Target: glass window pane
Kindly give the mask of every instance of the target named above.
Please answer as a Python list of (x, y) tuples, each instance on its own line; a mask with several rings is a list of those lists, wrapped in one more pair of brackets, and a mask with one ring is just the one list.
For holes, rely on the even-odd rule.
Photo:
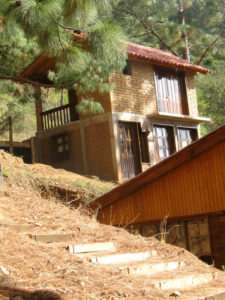
[(57, 138), (57, 144), (62, 144), (63, 142), (63, 138), (61, 137), (59, 138)]
[(61, 153), (65, 150), (64, 149), (63, 145), (59, 145), (58, 148), (58, 152)]
[(158, 141), (158, 145), (161, 147), (165, 146), (164, 145), (163, 140), (159, 138)]
[(160, 150), (159, 148), (159, 152), (160, 158), (164, 158), (165, 156), (164, 151), (165, 150), (161, 148)]
[(158, 137), (162, 136), (162, 129), (158, 127), (157, 128), (157, 136), (160, 136)]

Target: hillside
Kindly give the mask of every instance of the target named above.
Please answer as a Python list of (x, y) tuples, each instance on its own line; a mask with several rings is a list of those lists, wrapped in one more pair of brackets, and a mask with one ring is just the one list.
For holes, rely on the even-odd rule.
[[(84, 177), (61, 170), (56, 170), (48, 166), (40, 165), (26, 165), (19, 159), (0, 151), (0, 162), (3, 172), (3, 182), (0, 188), (0, 299), (82, 299), (103, 299), (107, 300), (126, 299), (172, 299), (176, 296), (180, 299), (206, 299), (210, 296), (225, 292), (225, 277), (224, 273), (204, 264), (193, 255), (182, 249), (158, 241), (154, 238), (144, 238), (130, 234), (124, 229), (100, 224), (96, 221), (95, 216), (90, 214), (85, 207), (85, 203), (101, 193), (113, 187), (113, 183), (105, 183), (98, 180)], [(70, 254), (65, 245), (87, 244), (96, 242), (114, 242), (116, 249), (116, 254), (127, 253), (151, 253), (141, 262), (134, 262), (127, 264), (109, 264), (93, 263), (88, 254), (84, 255)], [(37, 240), (38, 234), (53, 235), (72, 234), (72, 241), (45, 243)], [(60, 194), (65, 202), (65, 192), (68, 188), (80, 204), (77, 208), (63, 204), (60, 200)], [(143, 269), (143, 262), (145, 268), (152, 266), (150, 275), (141, 273)], [(152, 265), (163, 267), (163, 272), (153, 272)], [(174, 288), (177, 283), (179, 288)], [(33, 235), (36, 239), (30, 239)], [(174, 266), (170, 270), (169, 265)], [(185, 288), (181, 286), (186, 283)], [(175, 267), (177, 262), (179, 267)]]

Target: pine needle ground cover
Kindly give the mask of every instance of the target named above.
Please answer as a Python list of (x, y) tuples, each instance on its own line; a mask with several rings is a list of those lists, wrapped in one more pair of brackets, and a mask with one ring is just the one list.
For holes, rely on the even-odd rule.
[[(208, 271), (212, 269), (207, 267), (193, 255), (182, 249), (158, 241), (154, 238), (146, 239), (142, 237), (129, 234), (125, 229), (99, 224), (96, 220), (94, 215), (90, 215), (86, 209), (81, 206), (77, 209), (66, 206), (53, 197), (43, 198), (40, 191), (32, 179), (39, 177), (48, 179), (57, 175), (58, 182), (62, 182), (71, 176), (66, 171), (56, 170), (44, 165), (26, 165), (19, 159), (0, 151), (0, 163), (3, 169), (3, 181), (0, 192), (0, 224), (19, 224), (29, 226), (27, 232), (17, 233), (6, 227), (0, 226), (0, 290), (7, 290), (18, 291), (23, 295), (27, 295), (25, 299), (89, 299), (105, 299), (109, 300), (124, 299), (170, 299), (171, 290), (163, 291), (155, 288), (152, 283), (151, 277), (145, 276), (131, 276), (122, 272), (119, 268), (105, 265), (97, 265), (75, 255), (70, 254), (66, 249), (66, 242), (46, 244), (32, 240), (27, 234), (42, 233), (71, 233), (75, 236), (73, 244), (114, 241), (118, 253), (151, 251), (155, 250), (159, 254), (155, 257), (148, 259), (149, 263), (178, 260), (186, 262), (190, 270), (197, 272), (204, 270)], [(203, 293), (204, 286), (200, 290), (195, 288), (191, 291), (182, 291), (183, 299), (191, 299), (199, 293)], [(213, 285), (221, 286), (221, 279)], [(80, 179), (89, 180), (77, 175), (73, 175)], [(187, 271), (183, 270), (181, 275), (185, 275)], [(167, 274), (160, 275), (166, 279)], [(36, 291), (40, 291), (38, 297)]]

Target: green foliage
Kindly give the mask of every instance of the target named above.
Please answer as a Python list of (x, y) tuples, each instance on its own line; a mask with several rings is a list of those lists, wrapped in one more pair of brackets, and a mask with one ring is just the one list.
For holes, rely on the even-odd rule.
[(198, 97), (199, 106), (199, 110), (200, 114), (204, 116), (208, 116), (211, 118), (211, 122), (208, 124), (204, 124), (202, 133), (206, 133), (211, 130), (221, 125), (225, 124), (225, 63), (219, 63), (214, 69), (212, 73), (206, 76), (199, 75), (196, 82)]
[[(27, 138), (34, 133), (35, 123), (35, 118), (32, 119), (32, 114), (34, 118), (34, 106), (33, 91), (32, 87), (26, 85), (22, 86), (18, 84), (15, 84), (11, 82), (2, 82), (0, 85), (0, 134), (3, 140), (4, 139), (8, 138), (8, 117), (10, 116), (12, 117), (13, 125), (14, 137), (16, 140), (19, 136), (23, 139)], [(21, 131), (23, 133), (21, 136)], [(26, 136), (26, 132), (28, 133)]]
[(2, 175), (3, 177), (8, 178), (9, 176), (9, 170), (5, 168), (2, 168)]
[(88, 115), (90, 116), (98, 114), (105, 112), (104, 111), (100, 103), (97, 102), (92, 99), (82, 99), (80, 103), (76, 106), (77, 111), (81, 114), (84, 115)]
[[(172, 51), (176, 53), (180, 56), (184, 56), (187, 45), (183, 37), (184, 33), (187, 35), (188, 45), (190, 49), (192, 62), (198, 62), (204, 52), (210, 45), (214, 41), (217, 36), (221, 36), (216, 45), (211, 52), (218, 53), (225, 55), (223, 46), (224, 30), (224, 15), (225, 17), (224, 3), (219, 0), (216, 1), (212, 0), (201, 1), (193, 0), (142, 0), (138, 1), (132, 0), (129, 1), (121, 0), (114, 10), (114, 17), (125, 30), (130, 39), (136, 42), (150, 46)], [(184, 15), (180, 12), (183, 6)]]
[[(203, 1), (193, 0), (142, 0), (138, 1), (132, 0), (120, 0), (118, 4), (114, 6), (114, 19), (124, 28), (125, 32), (131, 41), (149, 46), (173, 52), (184, 58), (188, 47), (190, 52), (191, 61), (195, 63), (201, 62), (204, 66), (213, 70), (213, 74), (207, 76), (201, 75), (197, 81), (199, 108), (200, 113), (205, 117), (209, 116), (213, 121), (209, 124), (205, 124), (202, 128), (203, 134), (220, 125), (225, 123), (225, 113), (224, 108), (225, 104), (225, 84), (224, 80), (225, 74), (223, 70), (225, 57), (225, 28), (224, 24), (225, 14), (225, 2), (222, 0), (207, 0)], [(183, 5), (183, 15), (180, 11)], [(185, 34), (188, 40), (183, 39)]]
[[(98, 88), (100, 92), (104, 92), (112, 87), (107, 84), (108, 77), (116, 70), (121, 70), (124, 66), (126, 57), (124, 41), (125, 37), (120, 27), (112, 22), (111, 14), (112, 10), (112, 5), (116, 4), (117, 0), (8, 0), (10, 1), (0, 0), (0, 16), (2, 16), (2, 22), (0, 36), (0, 61), (3, 66), (0, 72), (0, 76), (9, 75), (17, 76), (24, 67), (24, 65), (29, 63), (34, 57), (42, 53), (50, 57), (56, 57), (56, 66), (48, 75), (49, 79), (58, 86), (66, 88), (75, 88), (79, 94), (89, 91), (93, 91)], [(84, 34), (82, 40), (75, 40), (73, 33)], [(93, 110), (93, 101), (90, 100), (89, 105), (92, 111), (100, 111), (99, 105)], [(79, 109), (88, 106), (81, 105)]]
[[(33, 43), (32, 46), (36, 46), (39, 53), (44, 53), (51, 57), (57, 57), (56, 69), (49, 74), (49, 78), (58, 85), (64, 84), (70, 87), (79, 85), (79, 89), (83, 91), (88, 83), (88, 88), (93, 90), (104, 82), (112, 72), (123, 67), (125, 58), (124, 47), (124, 36), (119, 26), (113, 24), (110, 16), (111, 8), (115, 1), (109, 0), (103, 0), (99, 1), (91, 0), (47, 0), (43, 1), (33, 0), (0, 0), (0, 13), (3, 17), (2, 41), (6, 43), (9, 37), (20, 42), (24, 39)], [(80, 33), (85, 32), (89, 38), (81, 42), (74, 40), (74, 31)], [(15, 29), (18, 33), (18, 37), (15, 35)]]

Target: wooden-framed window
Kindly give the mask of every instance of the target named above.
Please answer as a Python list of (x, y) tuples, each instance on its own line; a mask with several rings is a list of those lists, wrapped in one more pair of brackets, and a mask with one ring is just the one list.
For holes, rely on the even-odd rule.
[(66, 133), (64, 134), (58, 135), (53, 137), (54, 146), (55, 160), (58, 161), (68, 159), (69, 155), (68, 137)]
[(192, 143), (193, 141), (197, 140), (198, 136), (197, 133), (197, 129), (190, 128), (186, 128), (178, 127), (178, 145), (179, 149), (181, 149)]
[(175, 114), (182, 114), (187, 115), (188, 113), (187, 96), (186, 89), (185, 76), (184, 72), (169, 70), (159, 69), (155, 69), (154, 73), (155, 75), (155, 82), (157, 99), (158, 107), (158, 111), (161, 112)]
[(153, 128), (154, 142), (156, 161), (158, 162), (168, 157), (173, 153), (175, 152), (174, 134), (172, 126), (154, 125)]
[(149, 132), (143, 131), (142, 130), (140, 125), (140, 123), (138, 127), (139, 135), (140, 146), (141, 162), (144, 163), (150, 163), (149, 153), (148, 140), (148, 136)]
[(130, 60), (126, 60), (126, 64), (122, 72), (123, 72), (124, 75), (130, 75), (131, 77), (132, 73), (132, 62)]

